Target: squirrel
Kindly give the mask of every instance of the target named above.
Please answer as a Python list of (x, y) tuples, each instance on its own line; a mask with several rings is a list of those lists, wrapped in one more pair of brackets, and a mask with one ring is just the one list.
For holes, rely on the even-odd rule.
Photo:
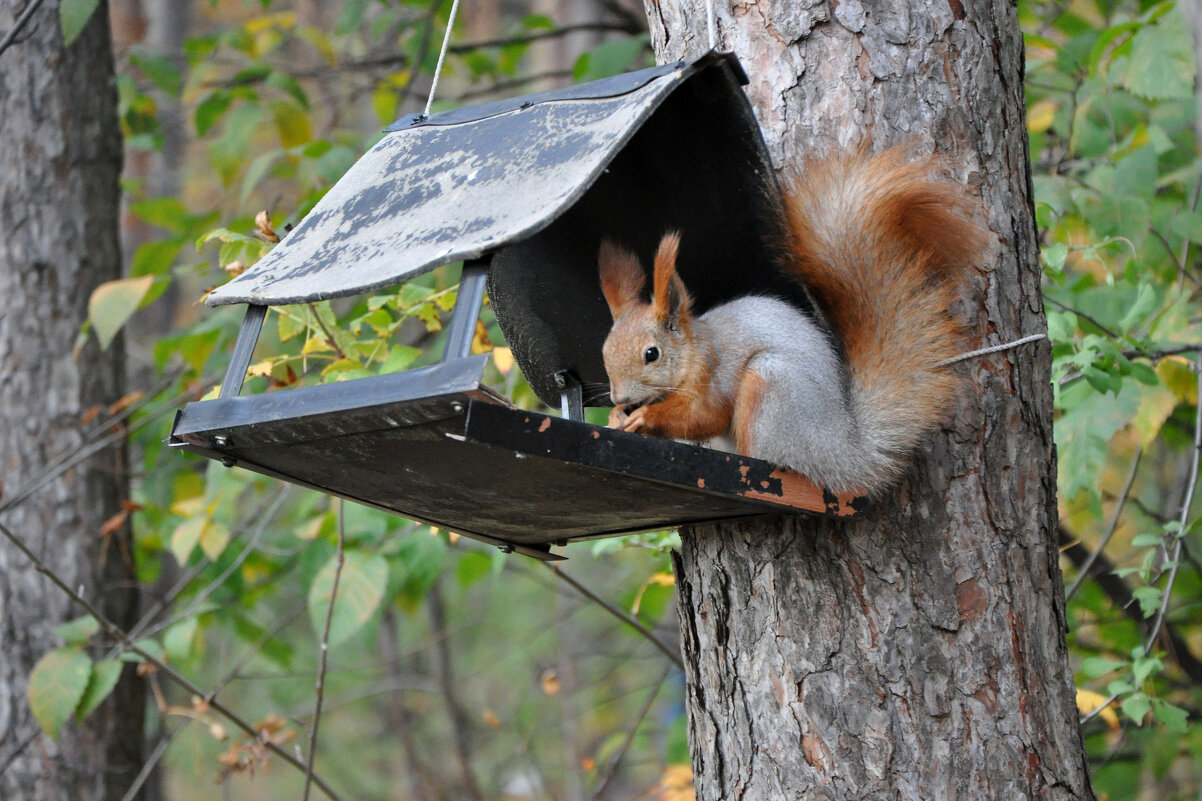
[(982, 256), (987, 233), (972, 220), (974, 201), (957, 185), (932, 177), (936, 164), (930, 159), (910, 161), (898, 147), (870, 156), (862, 154), (807, 161), (786, 178), (779, 215), (781, 268), (806, 290), (819, 312), (811, 315), (779, 298), (743, 295), (695, 316), (689, 294), (676, 269), (679, 233), (663, 235), (654, 258), (652, 302), (640, 299), (646, 276), (637, 256), (606, 239), (599, 250), (600, 284), (615, 323), (603, 345), (603, 361), (610, 380), (610, 427), (691, 441), (733, 438), (736, 451), (800, 473), (833, 492), (878, 495), (899, 477), (922, 436), (944, 421), (959, 389), (959, 379), (937, 363), (964, 352), (965, 326), (954, 313), (967, 268)]

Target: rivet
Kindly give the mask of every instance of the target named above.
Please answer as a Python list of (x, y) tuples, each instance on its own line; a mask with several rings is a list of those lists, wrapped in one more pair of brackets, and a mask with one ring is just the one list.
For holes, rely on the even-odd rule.
[(212, 441), (214, 447), (221, 448), (229, 447), (231, 443), (228, 437), (224, 435), (216, 435)]
[(236, 460), (231, 457), (226, 457), (221, 460), (221, 463), (227, 468), (231, 468), (236, 464)]
[(503, 544), (497, 546), (500, 551), (505, 554), (511, 554), (514, 550), (514, 546), (507, 544)]
[(464, 410), (464, 405), (460, 402), (456, 401), (451, 403), (451, 407), (452, 411), (456, 414), (462, 414)]

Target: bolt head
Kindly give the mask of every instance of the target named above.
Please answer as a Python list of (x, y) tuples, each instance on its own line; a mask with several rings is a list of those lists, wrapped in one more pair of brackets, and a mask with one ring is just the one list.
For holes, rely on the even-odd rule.
[(462, 414), (464, 410), (464, 405), (460, 402), (456, 401), (451, 403), (451, 407), (452, 411), (456, 414)]
[(229, 447), (231, 443), (228, 437), (223, 435), (218, 435), (213, 438), (212, 443), (214, 447), (221, 448)]

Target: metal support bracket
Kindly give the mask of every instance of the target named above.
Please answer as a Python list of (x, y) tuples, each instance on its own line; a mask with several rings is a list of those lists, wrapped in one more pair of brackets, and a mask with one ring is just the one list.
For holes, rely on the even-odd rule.
[(561, 370), (554, 374), (555, 384), (560, 391), (561, 413), (562, 418), (584, 423), (583, 398), (582, 385), (573, 372), (569, 370)]
[(444, 362), (469, 356), (478, 318), (482, 307), (487, 279), (489, 263), (487, 258), (464, 261), (458, 293), (448, 328), (446, 343), (442, 361)]
[(226, 373), (218, 397), (223, 399), (236, 397), (240, 394), (251, 359), (266, 316), (267, 306), (259, 305), (248, 305), (246, 314), (240, 328)]

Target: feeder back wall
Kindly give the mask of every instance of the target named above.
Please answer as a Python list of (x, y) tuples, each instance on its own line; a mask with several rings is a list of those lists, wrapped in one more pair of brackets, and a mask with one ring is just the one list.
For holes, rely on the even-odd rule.
[(653, 256), (663, 234), (675, 230), (682, 235), (677, 267), (699, 311), (745, 293), (771, 293), (807, 307), (809, 302), (793, 282), (783, 277), (769, 250), (779, 238), (777, 189), (760, 134), (732, 69), (721, 68), (698, 72), (671, 94), (616, 156), (579, 201), (543, 231), (498, 251), (491, 260), (489, 294), (501, 328), (527, 378), (543, 401), (558, 406), (559, 392), (552, 377), (558, 370), (572, 370), (588, 386), (608, 383), (600, 350), (613, 321), (600, 291), (597, 254), (605, 237), (636, 253), (648, 272), (647, 293)]

